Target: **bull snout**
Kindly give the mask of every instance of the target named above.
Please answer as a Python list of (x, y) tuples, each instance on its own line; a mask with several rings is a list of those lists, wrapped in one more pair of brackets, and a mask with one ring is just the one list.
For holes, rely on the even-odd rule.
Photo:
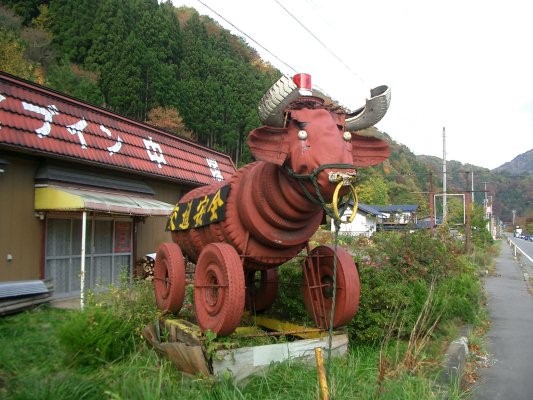
[(356, 171), (348, 172), (338, 172), (330, 171), (328, 174), (328, 181), (331, 183), (342, 183), (342, 186), (349, 186), (349, 185), (354, 183), (356, 179), (357, 172)]

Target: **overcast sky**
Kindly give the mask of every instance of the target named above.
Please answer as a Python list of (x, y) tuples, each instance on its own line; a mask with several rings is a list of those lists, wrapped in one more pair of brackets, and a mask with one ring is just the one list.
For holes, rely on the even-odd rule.
[(443, 156), (443, 128), (446, 128), (446, 158), (492, 169), (533, 148), (533, 3), (526, 0), (451, 0), (443, 1), (421, 0), (200, 0), (172, 0), (176, 6), (185, 5), (196, 8), (200, 14), (208, 15), (235, 34), (243, 37), (267, 61), (289, 76), (297, 72), (311, 73), (314, 84), (349, 108), (355, 109), (363, 105), (371, 88), (384, 84), (391, 86), (392, 99), (389, 111), (377, 127), (391, 136), (394, 141), (405, 145), (416, 154)]

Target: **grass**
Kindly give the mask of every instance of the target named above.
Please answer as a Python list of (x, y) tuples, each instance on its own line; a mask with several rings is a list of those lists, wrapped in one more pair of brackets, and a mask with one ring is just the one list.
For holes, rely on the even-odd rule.
[[(268, 371), (257, 375), (238, 385), (228, 378), (187, 378), (181, 375), (169, 361), (159, 356), (142, 342), (138, 342), (134, 351), (115, 362), (103, 362), (98, 368), (85, 366), (75, 362), (73, 356), (62, 346), (57, 333), (77, 315), (79, 311), (58, 309), (42, 306), (36, 309), (0, 319), (0, 398), (13, 399), (115, 399), (167, 399), (171, 398), (190, 399), (309, 399), (318, 398), (317, 369), (312, 365), (291, 361), (272, 365)], [(434, 384), (440, 349), (436, 348), (434, 354), (424, 354), (425, 365), (415, 370), (404, 370), (392, 373), (380, 380), (380, 359), (382, 348), (369, 346), (352, 346), (347, 356), (331, 359), (329, 386), (332, 399), (436, 399), (441, 398)], [(407, 349), (392, 339), (386, 350), (388, 359), (401, 358)]]
[[(150, 282), (143, 282), (132, 287), (112, 288), (97, 297), (90, 297), (83, 311), (57, 309), (45, 306), (0, 319), (0, 398), (13, 399), (139, 400), (172, 398), (217, 400), (234, 399), (319, 399), (316, 365), (293, 361), (272, 364), (270, 368), (237, 384), (229, 377), (184, 377), (167, 358), (158, 355), (140, 335), (141, 328), (158, 318)], [(377, 288), (389, 287), (387, 293), (394, 293), (395, 285), (401, 283), (421, 307), (401, 308), (386, 314), (374, 341), (365, 343), (352, 336), (347, 356), (330, 359), (328, 383), (332, 399), (445, 399), (456, 400), (466, 397), (458, 383), (452, 391), (443, 392), (436, 383), (444, 353), (449, 342), (457, 338), (459, 325), (472, 320), (476, 325), (471, 336), (472, 345), (482, 351), (483, 314), (464, 318), (466, 300), (473, 302), (479, 298), (479, 286), (464, 278), (464, 273), (458, 273), (441, 281), (440, 289), (431, 282), (427, 291), (423, 291), (420, 279), (391, 281), (387, 275), (385, 280), (377, 280)], [(477, 276), (474, 265), (486, 268), (492, 260), (480, 252), (473, 255), (475, 263), (466, 263), (457, 258), (463, 272)], [(408, 248), (397, 255), (398, 246), (393, 243), (388, 250), (401, 261), (410, 256), (408, 266), (418, 265), (415, 274), (425, 274), (424, 264), (411, 256)], [(430, 249), (424, 252), (423, 242), (413, 242), (424, 257), (441, 256)], [(386, 308), (389, 302), (375, 303), (377, 293), (370, 287), (373, 296), (367, 307)], [(285, 301), (285, 308), (300, 306), (300, 301)], [(441, 250), (444, 262), (448, 259), (449, 248)], [(290, 269), (286, 271), (289, 282), (295, 280)], [(474, 362), (469, 373), (474, 376)]]

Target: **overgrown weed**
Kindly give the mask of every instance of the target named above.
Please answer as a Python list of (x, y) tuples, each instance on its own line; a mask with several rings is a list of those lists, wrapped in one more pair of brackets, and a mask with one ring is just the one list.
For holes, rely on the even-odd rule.
[[(151, 282), (126, 282), (123, 286), (90, 296), (83, 311), (58, 310), (45, 307), (0, 319), (0, 396), (17, 399), (163, 399), (172, 398), (195, 399), (283, 399), (317, 398), (318, 389), (316, 371), (313, 365), (294, 361), (272, 364), (268, 371), (254, 375), (244, 382), (237, 384), (229, 377), (216, 379), (202, 377), (188, 378), (179, 373), (170, 361), (159, 356), (146, 345), (139, 333), (143, 327), (158, 320)], [(453, 327), (467, 323), (480, 324), (479, 301), (483, 300), (480, 291), (477, 266), (452, 243), (416, 235), (395, 234), (389, 237), (377, 235), (375, 239), (351, 239), (345, 241), (351, 253), (356, 255), (363, 289), (359, 313), (350, 325), (350, 346), (347, 356), (330, 360), (329, 388), (332, 398), (391, 399), (437, 399), (441, 397), (434, 384), (439, 362), (448, 337), (454, 334)], [(134, 346), (116, 356), (104, 357), (97, 352), (110, 338), (88, 345), (88, 339), (81, 340), (76, 351), (70, 353), (56, 333), (77, 318), (83, 319), (75, 325), (89, 324), (89, 333), (97, 338), (105, 336), (105, 324), (96, 320), (101, 312), (105, 321), (111, 315), (129, 328), (124, 330), (133, 336)], [(300, 293), (299, 262), (294, 262), (287, 269), (287, 281), (294, 290), (290, 304), (296, 313), (305, 311), (302, 303), (295, 300), (295, 292)], [(78, 352), (92, 353), (96, 360), (94, 364), (75, 363)], [(449, 399), (462, 398), (461, 390), (446, 393)], [(72, 332), (84, 335), (77, 326)]]

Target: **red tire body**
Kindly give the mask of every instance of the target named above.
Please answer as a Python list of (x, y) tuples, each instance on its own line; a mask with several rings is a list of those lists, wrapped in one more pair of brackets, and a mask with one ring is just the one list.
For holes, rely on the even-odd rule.
[(157, 251), (154, 269), (154, 291), (158, 308), (164, 312), (178, 313), (182, 306), (185, 294), (186, 279), (185, 262), (181, 249), (177, 244), (171, 243), (162, 243)]
[(203, 331), (210, 330), (219, 335), (228, 335), (233, 332), (240, 322), (244, 311), (245, 297), (245, 286), (244, 273), (239, 255), (231, 245), (224, 243), (211, 243), (204, 247), (197, 262), (194, 280), (194, 300), (196, 317), (199, 325)]
[(337, 248), (336, 267), (334, 264), (334, 246), (318, 246), (312, 250), (303, 263), (304, 272), (302, 289), (305, 306), (319, 328), (329, 328), (333, 303), (333, 287), (334, 269), (336, 268), (336, 282), (335, 305), (333, 324), (334, 328), (346, 325), (352, 320), (358, 310), (360, 293), (360, 284), (358, 271), (352, 256), (344, 248)]

